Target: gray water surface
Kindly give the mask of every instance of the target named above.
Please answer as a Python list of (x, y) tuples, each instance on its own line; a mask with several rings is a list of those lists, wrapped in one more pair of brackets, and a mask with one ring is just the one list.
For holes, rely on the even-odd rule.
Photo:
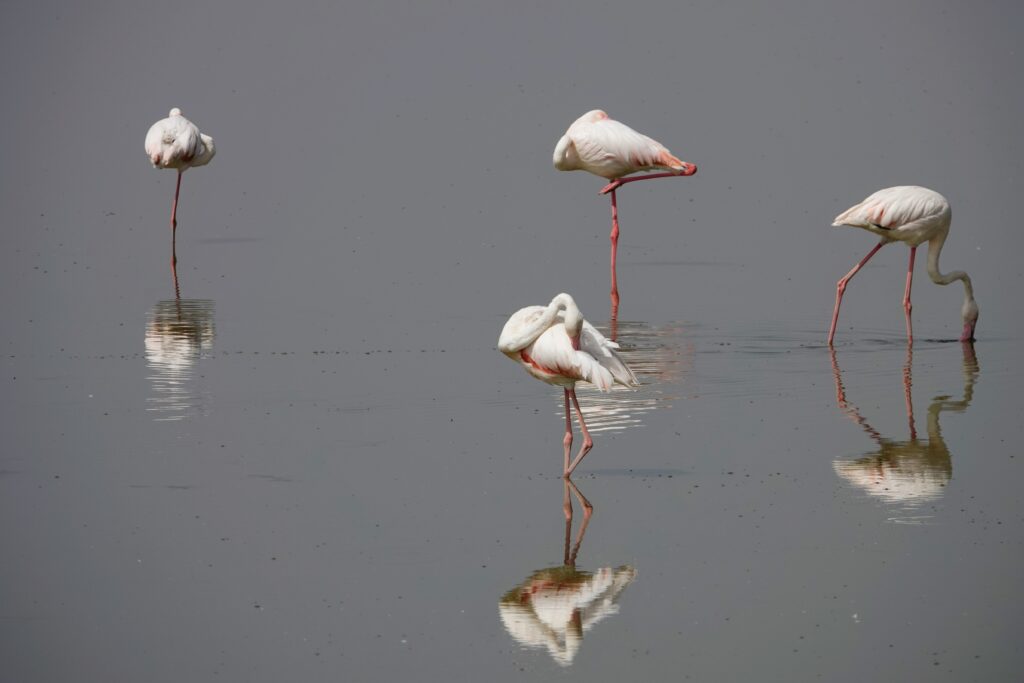
[[(392, 681), (397, 680), (1018, 681), (1022, 667), (1022, 474), (1020, 260), (1022, 9), (1014, 3), (564, 3), (556, 7), (448, 2), (339, 7), (321, 2), (258, 7), (228, 3), (9, 3), (0, 10), (0, 66), (10, 97), (0, 191), (6, 228), (0, 253), (3, 449), (0, 459), (0, 658), (6, 681)], [(642, 383), (637, 392), (578, 390), (596, 442), (568, 488), (562, 478), (562, 392), (530, 378), (493, 348), (505, 319), (520, 306), (545, 303), (561, 290), (571, 292), (590, 321), (617, 340)], [(898, 243), (882, 250), (848, 287), (834, 353), (824, 344), (837, 280), (875, 244), (870, 234), (829, 227), (832, 217), (880, 187), (913, 183), (935, 188), (950, 198), (954, 219), (941, 267), (971, 273), (981, 311), (976, 345), (958, 344), (961, 285), (934, 286), (919, 268), (914, 291), (915, 346), (906, 349), (901, 303), (908, 250)], [(573, 118), (599, 106), (700, 166), (697, 176), (632, 184), (620, 190), (619, 317), (608, 319), (608, 203), (598, 178), (551, 168), (551, 148)], [(175, 105), (218, 141), (214, 162), (184, 174), (178, 215), (177, 288), (169, 268), (173, 173), (150, 170), (141, 145), (147, 128)]]

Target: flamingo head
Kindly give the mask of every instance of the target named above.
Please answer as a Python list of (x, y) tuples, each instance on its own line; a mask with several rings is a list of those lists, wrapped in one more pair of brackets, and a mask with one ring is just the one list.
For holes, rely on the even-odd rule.
[(171, 109), (168, 116), (170, 117), (177, 116), (182, 116), (182, 111), (178, 108), (176, 107)]
[(678, 175), (686, 176), (690, 176), (696, 174), (697, 168), (696, 164), (691, 163), (687, 162), (682, 162), (682, 170)]
[(960, 340), (962, 342), (973, 342), (975, 338), (974, 336), (976, 324), (979, 316), (979, 310), (977, 305), (973, 298), (968, 298), (964, 303), (962, 310), (962, 316), (964, 325)]

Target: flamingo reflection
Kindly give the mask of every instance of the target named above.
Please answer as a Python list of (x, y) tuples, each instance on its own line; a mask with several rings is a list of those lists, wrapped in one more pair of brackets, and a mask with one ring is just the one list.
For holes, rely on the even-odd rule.
[[(636, 390), (628, 390), (624, 387), (613, 386), (610, 392), (604, 393), (586, 384), (578, 385), (577, 392), (587, 405), (587, 423), (591, 432), (619, 431), (644, 426), (644, 416), (659, 409), (670, 408), (679, 397), (668, 390), (669, 386), (680, 382), (692, 371), (695, 354), (695, 344), (684, 336), (684, 329), (679, 322), (654, 327), (647, 322), (625, 321), (618, 323), (609, 320), (609, 329), (619, 331), (619, 352), (640, 380), (641, 386)], [(563, 408), (556, 413), (564, 418)]]
[[(535, 571), (523, 582), (503, 595), (499, 602), (499, 611), (505, 629), (521, 646), (531, 649), (545, 649), (560, 666), (570, 666), (581, 648), (583, 635), (604, 619), (619, 612), (618, 600), (624, 590), (636, 577), (636, 569), (627, 565), (603, 568), (590, 572), (576, 569), (576, 559), (594, 508), (570, 479), (565, 479), (563, 505), (565, 520), (563, 559), (561, 565)], [(572, 537), (573, 511), (570, 490), (585, 512), (574, 542)]]
[(183, 419), (193, 412), (205, 413), (206, 393), (194, 387), (195, 364), (212, 351), (215, 336), (214, 313), (214, 301), (206, 299), (177, 299), (159, 301), (150, 312), (145, 331), (145, 355), (150, 374), (148, 378), (152, 383), (153, 395), (147, 399), (147, 410), (155, 413), (155, 419), (162, 421)]
[(927, 438), (919, 438), (915, 424), (912, 397), (912, 368), (913, 350), (909, 346), (903, 372), (904, 395), (908, 422), (909, 440), (892, 440), (884, 437), (868, 423), (855, 406), (847, 401), (834, 348), (831, 353), (838, 405), (848, 417), (861, 426), (879, 448), (853, 460), (837, 459), (833, 464), (834, 470), (844, 480), (867, 493), (888, 503), (912, 507), (940, 497), (952, 476), (952, 458), (940, 429), (939, 416), (943, 411), (964, 412), (971, 402), (979, 367), (973, 344), (963, 343), (963, 368), (964, 382), (963, 395), (960, 400), (953, 400), (948, 396), (936, 396), (929, 405), (926, 423)]

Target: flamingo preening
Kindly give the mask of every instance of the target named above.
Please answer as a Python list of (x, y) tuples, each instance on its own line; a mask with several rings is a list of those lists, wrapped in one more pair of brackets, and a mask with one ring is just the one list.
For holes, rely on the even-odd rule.
[(958, 271), (943, 275), (939, 270), (939, 257), (950, 227), (951, 211), (948, 201), (940, 194), (927, 188), (915, 186), (896, 186), (877, 191), (858, 204), (848, 209), (835, 218), (832, 226), (849, 226), (860, 227), (881, 237), (881, 241), (837, 283), (836, 301), (828, 338), (829, 346), (833, 344), (842, 297), (849, 281), (877, 251), (890, 242), (901, 241), (911, 248), (903, 304), (905, 312), (908, 343), (913, 344), (910, 296), (916, 248), (924, 242), (929, 242), (927, 272), (935, 284), (946, 285), (958, 280), (963, 282), (965, 297), (962, 309), (963, 330), (959, 341), (973, 341), (979, 310), (973, 296), (972, 282), (966, 272)]
[[(616, 351), (619, 345), (607, 339), (583, 318), (574, 300), (569, 294), (558, 294), (547, 306), (528, 306), (514, 313), (505, 324), (498, 341), (498, 349), (525, 369), (530, 375), (546, 383), (563, 387), (565, 395), (564, 477), (568, 477), (591, 449), (593, 442), (584, 420), (575, 391), (576, 381), (587, 381), (607, 392), (616, 383), (629, 387), (639, 386), (638, 380)], [(573, 438), (571, 422), (570, 399), (574, 405), (584, 439), (581, 449), (571, 463), (569, 458)]]
[[(619, 301), (616, 270), (617, 247), (619, 231), (616, 189), (633, 181), (675, 176), (689, 176), (696, 173), (697, 167), (672, 155), (664, 145), (611, 118), (602, 110), (591, 110), (576, 120), (556, 144), (553, 157), (554, 168), (564, 171), (584, 170), (612, 181), (601, 190), (601, 194), (611, 193), (612, 226), (611, 235), (611, 294), (614, 319)], [(668, 172), (625, 178), (628, 174), (651, 169), (663, 169)]]

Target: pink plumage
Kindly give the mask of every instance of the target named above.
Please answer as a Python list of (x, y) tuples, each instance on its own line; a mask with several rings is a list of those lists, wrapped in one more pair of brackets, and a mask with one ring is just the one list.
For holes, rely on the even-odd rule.
[(881, 247), (893, 241), (905, 242), (911, 248), (903, 302), (905, 314), (908, 343), (913, 343), (910, 297), (916, 248), (924, 242), (929, 242), (927, 271), (933, 282), (944, 286), (959, 279), (964, 285), (965, 297), (961, 312), (963, 325), (960, 341), (973, 341), (979, 311), (973, 296), (972, 282), (966, 272), (958, 271), (943, 275), (939, 270), (939, 257), (951, 224), (951, 210), (948, 201), (940, 194), (927, 188), (916, 186), (896, 186), (877, 191), (835, 218), (832, 226), (849, 226), (862, 228), (879, 236), (881, 240), (851, 271), (838, 281), (835, 305), (828, 338), (829, 345), (833, 344), (842, 299), (848, 282)]
[[(616, 266), (619, 231), (616, 190), (623, 185), (635, 181), (674, 176), (690, 176), (697, 172), (696, 165), (680, 160), (659, 142), (609, 117), (603, 110), (592, 110), (577, 119), (557, 142), (553, 156), (553, 163), (556, 169), (564, 171), (583, 170), (612, 181), (602, 189), (601, 194), (610, 193), (612, 212), (611, 248), (610, 260), (612, 319), (616, 320), (619, 300)], [(668, 172), (641, 176), (623, 177), (641, 171), (660, 169)]]
[[(618, 345), (607, 339), (584, 319), (572, 297), (565, 293), (557, 295), (547, 306), (529, 306), (514, 313), (505, 324), (498, 341), (498, 350), (522, 366), (531, 376), (547, 383), (563, 387), (565, 394), (565, 410), (566, 420), (564, 476), (568, 477), (593, 445), (577, 400), (574, 387), (577, 381), (589, 381), (604, 391), (609, 391), (615, 383), (630, 387), (639, 386), (637, 378), (617, 353)], [(572, 440), (570, 400), (574, 403), (585, 443), (571, 465), (569, 457)]]
[(180, 108), (172, 108), (167, 118), (159, 120), (150, 127), (145, 138), (144, 147), (146, 154), (154, 168), (163, 169), (173, 169), (177, 171), (176, 187), (171, 216), (172, 238), (172, 248), (171, 267), (176, 283), (176, 212), (180, 191), (182, 173), (189, 168), (207, 165), (217, 153), (212, 136), (201, 133), (196, 125), (183, 116)]
[(644, 170), (662, 169), (678, 175), (691, 175), (696, 172), (696, 166), (683, 161), (675, 156), (661, 143), (608, 116), (603, 110), (592, 110), (579, 118), (571, 125), (556, 145), (553, 158), (554, 167), (562, 171), (584, 170), (610, 180)]

